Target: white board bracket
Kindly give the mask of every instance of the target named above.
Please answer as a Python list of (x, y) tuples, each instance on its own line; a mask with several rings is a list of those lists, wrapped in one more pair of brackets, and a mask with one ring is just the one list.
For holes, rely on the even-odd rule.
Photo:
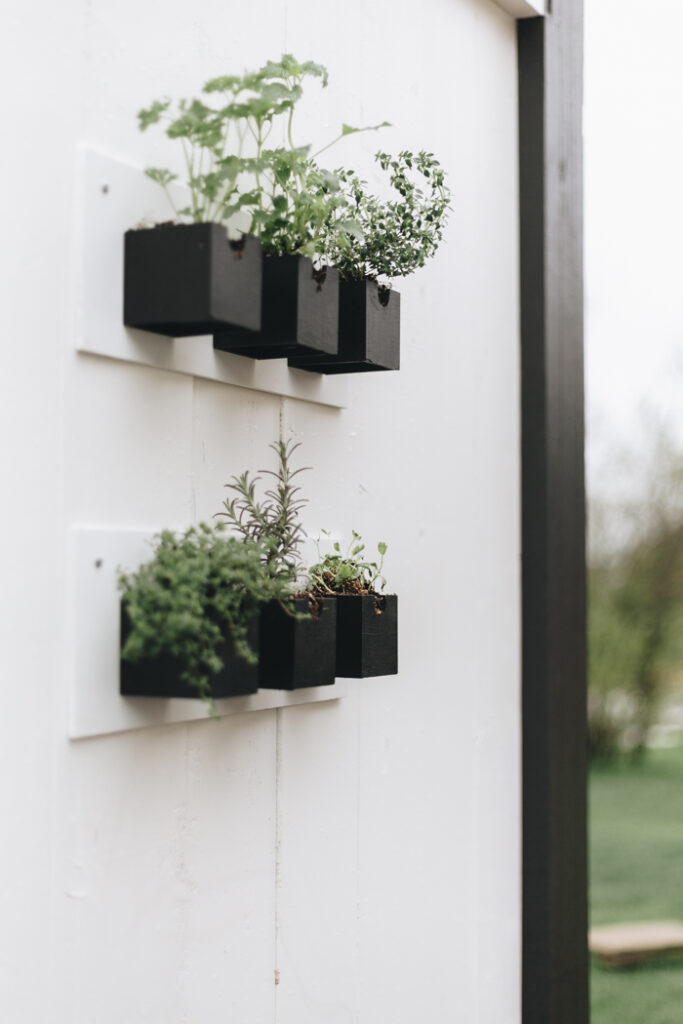
[[(73, 739), (124, 731), (150, 726), (207, 719), (207, 704), (199, 700), (122, 697), (119, 692), (120, 613), (117, 580), (119, 568), (134, 569), (150, 556), (151, 530), (73, 526), (69, 537), (69, 650), (70, 698), (68, 734)], [(219, 716), (334, 700), (347, 695), (348, 680), (339, 680), (333, 684), (294, 691), (263, 690), (253, 695), (216, 701)]]
[(76, 348), (82, 352), (190, 375), (231, 385), (340, 408), (346, 404), (348, 385), (344, 378), (288, 368), (286, 359), (257, 360), (214, 350), (211, 337), (169, 338), (145, 331), (124, 327), (123, 320), (123, 241), (125, 231), (142, 222), (160, 222), (168, 218), (167, 202), (160, 187), (146, 177), (141, 169), (121, 160), (85, 146), (79, 152), (79, 193), (81, 200), (79, 222), (76, 323)]

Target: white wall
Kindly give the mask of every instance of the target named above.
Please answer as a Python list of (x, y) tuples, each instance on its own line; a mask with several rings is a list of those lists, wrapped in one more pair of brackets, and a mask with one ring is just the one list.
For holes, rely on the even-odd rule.
[[(7, 116), (0, 309), (3, 331), (0, 415), (3, 430), (2, 587), (3, 666), (0, 803), (0, 1011), (10, 1024), (270, 1024), (413, 1024), (417, 1021), (510, 1024), (519, 1020), (519, 813), (518, 314), (515, 23), (489, 0), (316, 4), (262, 0), (239, 6), (220, 0), (39, 3), (17, 6), (3, 18), (5, 95), (14, 97)], [(76, 353), (74, 338), (76, 147), (80, 140), (140, 164), (172, 161), (161, 137), (137, 133), (135, 112), (153, 97), (192, 94), (211, 75), (254, 66), (284, 50), (328, 64), (332, 80), (322, 103), (315, 89), (299, 120), (300, 137), (329, 137), (338, 123), (394, 122), (379, 145), (433, 149), (447, 168), (454, 196), (447, 241), (431, 266), (402, 286), (403, 343), (400, 373), (352, 377), (348, 409), (341, 411)], [(212, 515), (230, 474), (263, 464), (266, 446), (281, 430), (304, 440), (309, 528), (360, 529), (370, 542), (387, 540), (389, 585), (400, 594), (400, 676), (354, 682), (344, 701), (73, 741), (66, 739), (68, 677), (65, 644), (66, 539), (70, 523), (157, 527)], [(379, 140), (363, 138), (336, 159), (372, 153)]]

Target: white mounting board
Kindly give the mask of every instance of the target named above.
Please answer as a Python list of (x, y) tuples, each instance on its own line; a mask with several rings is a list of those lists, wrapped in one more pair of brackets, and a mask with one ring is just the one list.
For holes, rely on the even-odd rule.
[(547, 4), (546, 0), (493, 0), (497, 5), (515, 18), (525, 18), (537, 16), (544, 16), (547, 12)]
[(147, 177), (140, 168), (87, 147), (82, 147), (79, 153), (79, 195), (81, 199), (78, 253), (76, 336), (79, 351), (200, 377), (232, 385), (341, 408), (346, 404), (347, 380), (289, 368), (286, 359), (257, 360), (214, 350), (211, 336), (173, 339), (149, 332), (125, 327), (123, 323), (123, 240), (125, 231), (142, 222), (151, 223), (169, 220), (170, 208), (161, 188)]
[[(151, 530), (75, 526), (70, 530), (68, 563), (70, 570), (69, 603), (69, 669), (71, 686), (68, 733), (72, 739), (206, 718), (208, 707), (200, 700), (170, 698), (164, 699), (120, 696), (119, 689), (120, 611), (117, 578), (119, 568), (133, 570), (150, 557)], [(215, 705), (220, 716), (337, 699), (346, 695), (348, 681), (338, 681), (334, 684), (295, 691), (261, 691), (254, 695), (218, 700)]]

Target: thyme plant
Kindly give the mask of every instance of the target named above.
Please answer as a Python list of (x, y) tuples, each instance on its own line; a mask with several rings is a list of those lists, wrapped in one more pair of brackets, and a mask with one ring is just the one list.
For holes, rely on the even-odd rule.
[(224, 511), (217, 513), (217, 517), (223, 517), (246, 542), (259, 544), (268, 574), (290, 588), (295, 584), (300, 564), (300, 546), (306, 536), (299, 518), (301, 509), (307, 504), (307, 499), (299, 497), (301, 488), (292, 482), (308, 466), (292, 470), (290, 463), (291, 457), (301, 444), (279, 440), (270, 445), (277, 455), (278, 467), (276, 471), (260, 469), (260, 473), (274, 478), (275, 484), (265, 491), (263, 499), (259, 500), (256, 492), (260, 477), (251, 477), (249, 471), (234, 477), (226, 487), (235, 492), (235, 496), (224, 501)]
[[(388, 172), (390, 184), (398, 194), (398, 198), (385, 202), (367, 191), (367, 185), (351, 171), (339, 170), (335, 173), (341, 184), (342, 196), (330, 213), (328, 236), (322, 235), (327, 260), (338, 269), (343, 278), (353, 280), (368, 278), (394, 278), (411, 274), (433, 256), (441, 242), (449, 208), (450, 193), (444, 181), (444, 171), (432, 154), (422, 151), (417, 154), (402, 150), (396, 158), (379, 151), (375, 157), (383, 171)], [(347, 223), (353, 224), (353, 230), (338, 231), (335, 226), (336, 209), (342, 209)], [(415, 177), (422, 180), (422, 188), (415, 182)]]
[[(352, 595), (377, 594), (377, 583), (382, 590), (386, 584), (382, 571), (384, 558), (387, 548), (386, 542), (379, 542), (377, 548), (380, 558), (379, 562), (367, 560), (363, 553), (366, 547), (360, 535), (353, 529), (352, 538), (344, 554), (339, 542), (333, 542), (332, 551), (322, 554), (320, 548), (320, 538), (315, 542), (319, 561), (308, 570), (312, 591), (318, 594), (348, 594)], [(323, 529), (322, 534), (329, 538), (329, 532)]]
[(260, 546), (252, 541), (245, 542), (222, 536), (224, 524), (213, 526), (202, 523), (178, 535), (166, 530), (153, 539), (153, 559), (132, 573), (120, 572), (119, 585), (131, 628), (121, 653), (123, 658), (133, 661), (165, 655), (177, 658), (181, 665), (180, 677), (184, 683), (196, 689), (204, 699), (209, 700), (211, 678), (224, 668), (218, 652), (227, 623), (236, 654), (252, 665), (258, 657), (248, 644), (247, 634), (250, 620), (265, 602), (284, 597), (282, 583), (265, 570)]

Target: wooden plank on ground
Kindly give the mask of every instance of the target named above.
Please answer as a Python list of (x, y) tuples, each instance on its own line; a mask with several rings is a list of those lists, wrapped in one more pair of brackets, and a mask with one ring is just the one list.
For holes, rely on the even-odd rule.
[(683, 956), (683, 923), (675, 921), (658, 921), (620, 924), (590, 929), (589, 935), (589, 949), (603, 964), (616, 967), (633, 965), (665, 957)]

